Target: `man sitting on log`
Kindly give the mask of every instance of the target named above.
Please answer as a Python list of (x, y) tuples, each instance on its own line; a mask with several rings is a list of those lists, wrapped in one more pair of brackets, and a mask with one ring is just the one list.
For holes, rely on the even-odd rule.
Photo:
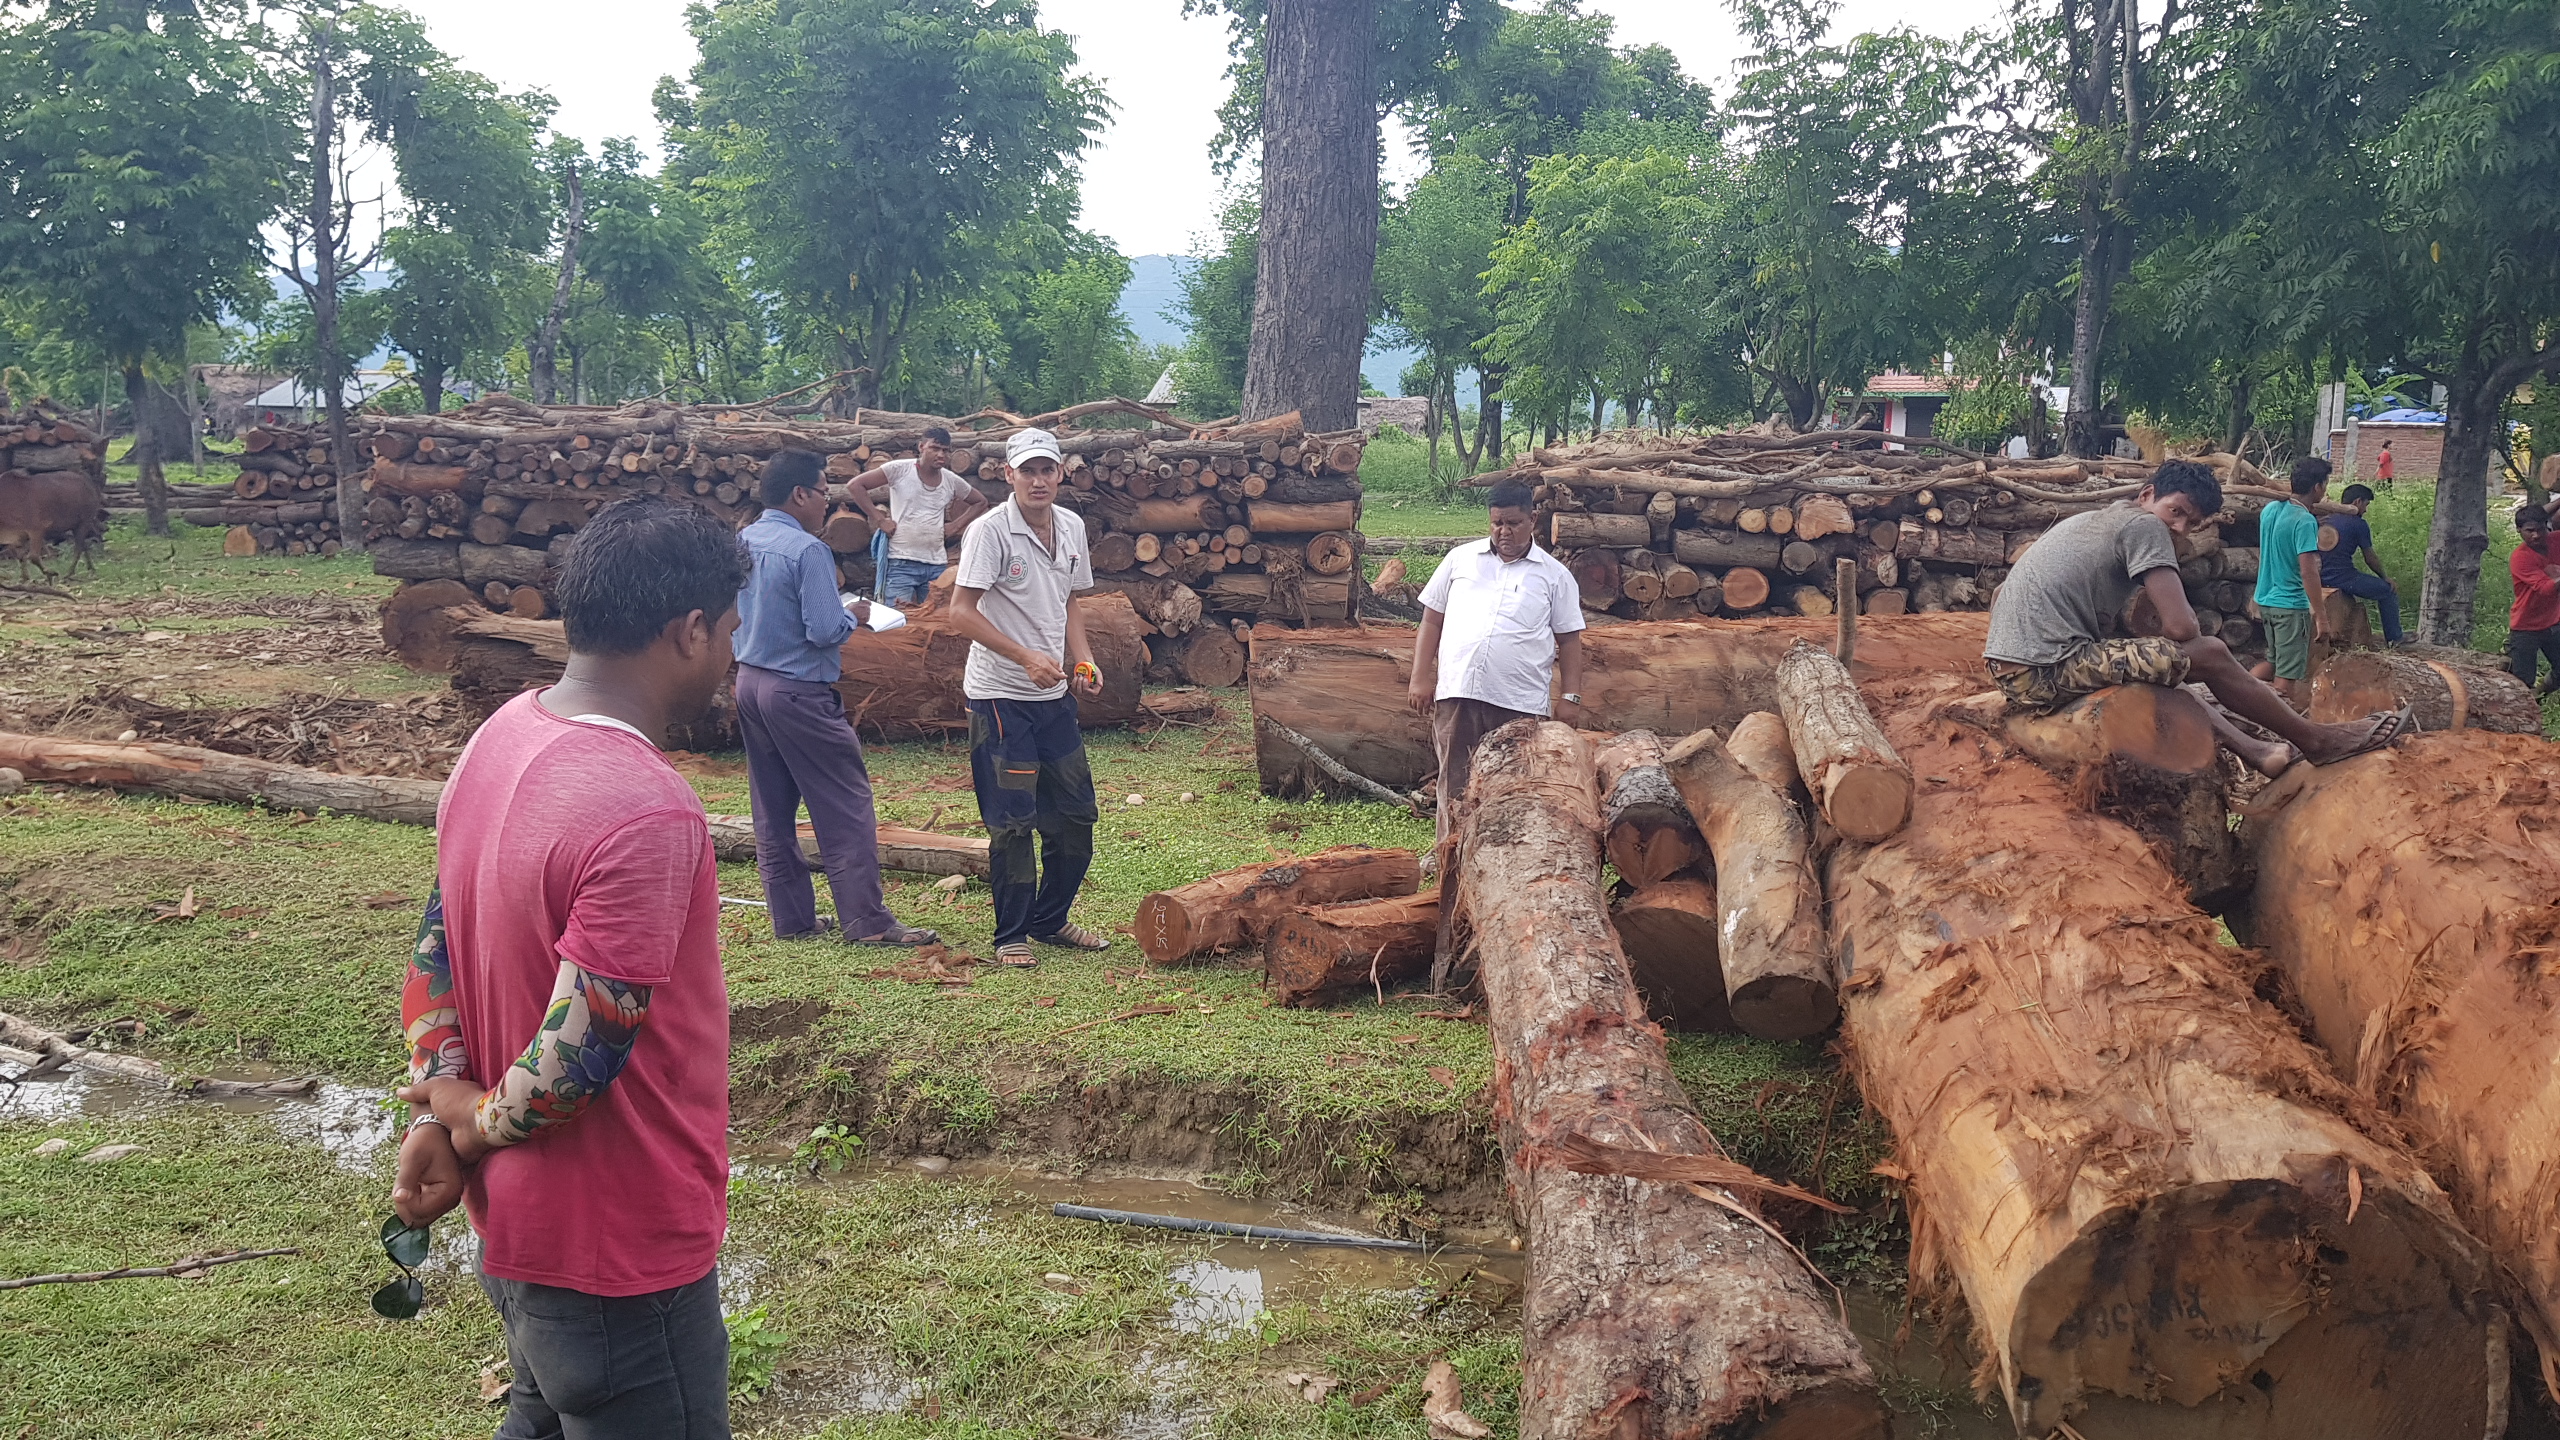
[[(2170, 461), (2132, 499), (2065, 518), (2035, 542), (1995, 593), (1985, 653), (1990, 672), (2011, 706), (2040, 714), (2057, 710), (2079, 697), (2114, 685), (2202, 683), (2229, 710), (2280, 736), (2317, 764), (2393, 744), (2412, 723), (2406, 710), (2338, 724), (2313, 723), (2240, 665), (2220, 638), (2202, 635), (2179, 574), (2173, 538), (2221, 510), (2221, 486), (2209, 468), (2191, 461)], [(2264, 774), (2280, 774), (2292, 757), (2288, 744), (2253, 740), (2216, 711), (2211, 716), (2221, 743)], [(2159, 615), (2162, 635), (2106, 639), (2104, 631), (2139, 586)]]
[[(947, 544), (989, 505), (977, 488), (946, 467), (952, 441), (947, 429), (935, 425), (922, 431), (915, 458), (890, 461), (856, 477), (847, 487), (849, 497), (875, 527), (876, 590), (881, 598), (900, 607), (922, 601), (949, 563)], [(886, 492), (888, 515), (882, 516), (872, 492)]]
[[(2320, 554), (2320, 576), (2322, 585), (2377, 604), (2386, 644), (2397, 645), (2405, 642), (2395, 584), (2388, 578), (2374, 549), (2370, 527), (2364, 517), (2376, 495), (2370, 486), (2349, 484), (2339, 498), (2350, 514), (2330, 516), (2322, 526), (2336, 538)], [(2360, 553), (2366, 568), (2360, 570), (2354, 562)]]
[[(814, 532), (825, 522), (826, 486), (821, 458), (809, 451), (784, 450), (768, 460), (759, 482), (764, 514), (741, 533), (753, 557), (754, 571), (740, 597), (735, 690), (740, 732), (747, 758), (759, 873), (777, 938), (824, 936), (832, 927), (849, 942), (912, 947), (936, 942), (936, 932), (899, 923), (886, 907), (879, 866), (876, 809), (860, 743), (847, 719), (840, 692), (841, 648), (865, 615), (866, 602), (839, 600), (832, 554)], [(805, 799), (839, 916), (832, 925), (817, 914), (809, 868), (798, 843), (797, 817)]]
[[(1025, 428), (1008, 439), (1007, 459), (1012, 498), (971, 523), (963, 538), (951, 613), (952, 626), (971, 640), (963, 686), (969, 712), (973, 783), (990, 842), (990, 883), (996, 915), (995, 960), (1022, 968), (1037, 964), (1032, 943), (1092, 952), (1109, 949), (1109, 939), (1070, 921), (1070, 909), (1091, 862), (1098, 802), (1080, 727), (1077, 696), (1100, 695), (1103, 685), (1077, 604), (1095, 585), (1083, 519), (1056, 504), (1064, 461), (1052, 434)], [(1035, 833), (1041, 842), (1036, 872), (1033, 851)]]
[(1474, 749), (1485, 735), (1514, 719), (1549, 716), (1550, 680), (1560, 667), (1566, 720), (1580, 719), (1584, 621), (1576, 578), (1563, 564), (1532, 542), (1532, 491), (1524, 483), (1505, 481), (1489, 492), (1489, 537), (1455, 547), (1445, 556), (1419, 598), (1424, 611), (1411, 668), (1408, 701), (1415, 713), (1430, 715), (1438, 764), (1439, 838), (1446, 841), (1451, 817), (1470, 780)]

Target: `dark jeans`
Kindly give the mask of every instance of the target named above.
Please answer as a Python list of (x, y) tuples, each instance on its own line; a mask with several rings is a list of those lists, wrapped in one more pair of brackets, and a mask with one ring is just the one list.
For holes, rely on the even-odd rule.
[(692, 1284), (632, 1297), (601, 1297), (569, 1289), (482, 1275), (482, 1285), (502, 1320), (514, 1377), (497, 1440), (727, 1440), (731, 1433), (727, 1404), (728, 1340), (720, 1309), (717, 1268)]
[(943, 564), (888, 556), (879, 579), (878, 596), (894, 605), (904, 606), (925, 600), (934, 581), (938, 579), (947, 567)]
[(2383, 579), (2357, 569), (2330, 586), (2361, 600), (2374, 601), (2379, 610), (2384, 637), (2387, 643), (2400, 644), (2404, 639), (2396, 591)]
[(748, 768), (759, 872), (776, 936), (806, 935), (817, 928), (814, 889), (797, 834), (798, 813), (805, 799), (844, 936), (863, 939), (883, 933), (894, 921), (885, 906), (879, 868), (875, 805), (858, 738), (847, 720), (839, 691), (831, 684), (791, 680), (769, 671), (741, 664), (734, 685)]
[(2552, 684), (2560, 686), (2560, 627), (2538, 631), (2510, 631), (2508, 639), (2508, 655), (2511, 672), (2528, 686), (2535, 685), (2539, 658), (2547, 658), (2552, 664)]
[[(1098, 803), (1072, 695), (1048, 701), (969, 700), (974, 788), (990, 840), (990, 883), (996, 915), (996, 945), (1053, 936), (1068, 923), (1069, 911), (1091, 863)], [(1040, 851), (1036, 873), (1032, 847), (1036, 833)]]
[(1474, 699), (1458, 698), (1435, 701), (1431, 727), (1438, 763), (1436, 839), (1445, 841), (1470, 783), (1474, 751), (1483, 738), (1506, 723), (1530, 716), (1525, 712), (1516, 711)]

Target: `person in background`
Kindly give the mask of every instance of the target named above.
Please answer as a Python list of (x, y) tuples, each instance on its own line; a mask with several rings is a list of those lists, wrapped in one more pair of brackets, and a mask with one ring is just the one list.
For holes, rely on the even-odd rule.
[(1444, 557), (1420, 596), (1424, 614), (1411, 665), (1408, 706), (1431, 719), (1438, 768), (1439, 838), (1446, 841), (1450, 819), (1469, 784), (1475, 747), (1486, 734), (1515, 719), (1549, 716), (1551, 682), (1560, 680), (1564, 720), (1580, 721), (1584, 622), (1577, 583), (1568, 568), (1532, 541), (1532, 494), (1527, 485), (1504, 481), (1489, 493), (1488, 538), (1456, 546)]
[(2392, 486), (2395, 475), (2395, 460), (2391, 447), (2392, 442), (2387, 438), (2383, 443), (2377, 459), (2377, 478), (2386, 489)]
[(964, 533), (950, 619), (971, 642), (962, 686), (968, 703), (974, 789), (990, 839), (990, 882), (996, 914), (995, 960), (1024, 968), (1038, 963), (1032, 944), (1087, 951), (1108, 950), (1109, 939), (1070, 920), (1070, 909), (1091, 863), (1098, 802), (1080, 727), (1076, 696), (1098, 695), (1103, 688), (1078, 608), (1078, 598), (1095, 587), (1084, 521), (1056, 504), (1064, 463), (1055, 438), (1043, 429), (1024, 429), (1007, 440), (1009, 500), (973, 521)]
[[(2238, 663), (2222, 640), (2202, 634), (2178, 571), (2173, 539), (2221, 510), (2221, 485), (2208, 468), (2191, 461), (2170, 461), (2131, 500), (2066, 517), (2035, 542), (1994, 595), (1985, 652), (1987, 667), (2011, 708), (2041, 715), (2108, 686), (2141, 683), (2172, 687), (2198, 681), (2228, 710), (2283, 737), (2281, 742), (2260, 741), (2241, 731), (2219, 709), (2207, 708), (2219, 742), (2263, 774), (2277, 775), (2291, 764), (2294, 746), (2317, 764), (2392, 745), (2414, 724), (2407, 710), (2336, 724), (2314, 723)], [(2138, 587), (2149, 598), (2161, 624), (2160, 635), (2111, 639), (2104, 633)]]
[[(877, 588), (880, 598), (900, 607), (922, 601), (949, 563), (947, 541), (960, 535), (975, 517), (989, 508), (985, 496), (962, 476), (946, 468), (952, 439), (945, 428), (937, 426), (924, 429), (916, 458), (894, 460), (855, 477), (847, 492), (887, 544), (873, 546), (878, 564)], [(882, 515), (872, 492), (886, 492), (889, 513)]]
[(2298, 707), (2308, 703), (2312, 643), (2315, 637), (2326, 638), (2326, 626), (2316, 622), (2312, 606), (2320, 578), (2319, 524), (2310, 507), (2321, 501), (2332, 468), (2326, 460), (2306, 456), (2293, 462), (2290, 474), (2291, 500), (2269, 502), (2261, 511), (2259, 572), (2254, 593), (2266, 631), (2275, 689)]
[(558, 683), (511, 700), (472, 736), (443, 791), (437, 822), (437, 887), (425, 908), (402, 997), (413, 1118), (400, 1150), (392, 1201), (403, 1222), (423, 1227), (461, 1201), (479, 1238), (482, 1284), (502, 1322), (514, 1375), (499, 1436), (726, 1440), (728, 1348), (715, 1262), (727, 1223), (730, 1016), (719, 952), (716, 865), (701, 801), (659, 750), (668, 727), (701, 716), (726, 675), (748, 559), (736, 533), (704, 509), (644, 495), (605, 508), (577, 535), (554, 590), (571, 656)]
[[(2395, 585), (2384, 572), (2374, 548), (2366, 515), (2376, 493), (2363, 484), (2350, 484), (2341, 493), (2341, 503), (2351, 512), (2323, 519), (2321, 527), (2336, 536), (2320, 553), (2320, 584), (2377, 605), (2386, 643), (2396, 645), (2405, 643)], [(2366, 569), (2358, 570), (2354, 560), (2360, 552)]]
[[(839, 933), (847, 942), (910, 947), (936, 942), (936, 932), (899, 923), (887, 910), (880, 876), (875, 802), (860, 743), (847, 719), (836, 681), (841, 677), (841, 646), (867, 616), (867, 602), (840, 599), (833, 555), (815, 533), (823, 523), (827, 501), (823, 462), (813, 451), (784, 450), (767, 460), (759, 483), (764, 513), (740, 533), (753, 558), (753, 573), (740, 597), (735, 694), (748, 768), (759, 874), (776, 937), (799, 938)], [(817, 914), (810, 868), (799, 845), (796, 821), (805, 800), (838, 914), (832, 924)]]
[(2560, 558), (2552, 542), (2551, 516), (2545, 508), (2528, 504), (2515, 511), (2514, 520), (2520, 539), (2508, 562), (2514, 594), (2507, 649), (2512, 674), (2529, 686), (2536, 686), (2541, 658), (2551, 661), (2552, 678), (2537, 687), (2538, 694), (2560, 689)]

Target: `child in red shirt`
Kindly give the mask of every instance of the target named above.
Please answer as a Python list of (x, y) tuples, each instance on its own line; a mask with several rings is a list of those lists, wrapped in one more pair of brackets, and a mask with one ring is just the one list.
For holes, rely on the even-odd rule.
[(2541, 507), (2526, 505), (2514, 515), (2520, 541), (2509, 560), (2514, 592), (2508, 648), (2511, 672), (2528, 685), (2535, 685), (2540, 656), (2550, 659), (2554, 678), (2542, 687), (2543, 694), (2560, 687), (2560, 558), (2551, 554), (2549, 516)]

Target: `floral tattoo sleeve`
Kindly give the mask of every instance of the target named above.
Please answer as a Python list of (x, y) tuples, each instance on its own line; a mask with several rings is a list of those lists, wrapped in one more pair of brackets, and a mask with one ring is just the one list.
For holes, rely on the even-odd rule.
[(612, 1083), (627, 1062), (647, 1013), (651, 989), (597, 976), (563, 960), (550, 1006), (528, 1047), (477, 1104), (477, 1128), (482, 1139), (493, 1148), (524, 1142), (544, 1129), (577, 1119)]
[[(492, 1148), (518, 1144), (549, 1127), (573, 1120), (612, 1084), (627, 1062), (648, 1010), (651, 988), (610, 980), (563, 960), (553, 995), (540, 1026), (525, 1050), (477, 1103), (475, 1128)], [(440, 890), (431, 895), (419, 927), (402, 1003), (404, 1030), (411, 1048), (409, 1074), (412, 1084), (440, 1078), (468, 1078), (471, 1061), (459, 1027)]]

